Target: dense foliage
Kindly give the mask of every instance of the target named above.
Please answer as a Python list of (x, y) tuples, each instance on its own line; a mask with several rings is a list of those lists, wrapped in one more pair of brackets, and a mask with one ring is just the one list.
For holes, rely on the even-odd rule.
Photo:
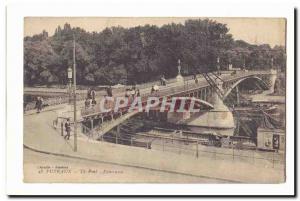
[(177, 73), (177, 60), (181, 60), (182, 71), (185, 75), (202, 72), (216, 70), (217, 57), (220, 57), (220, 63), (221, 69), (226, 69), (229, 63), (233, 63), (233, 67), (242, 67), (244, 63), (248, 69), (267, 69), (271, 67), (271, 58), (273, 58), (273, 65), (285, 70), (285, 48), (280, 46), (276, 46), (272, 48), (268, 45), (252, 45), (240, 40), (234, 40), (226, 25), (207, 19), (205, 20), (188, 20), (183, 24), (168, 24), (161, 27), (149, 25), (135, 27), (131, 28), (115, 27), (107, 28), (100, 32), (88, 32), (80, 28), (72, 28), (69, 24), (65, 24), (63, 28), (58, 27), (53, 36), (48, 36), (48, 33), (44, 31), (40, 34), (24, 38), (24, 79), (26, 85), (45, 84), (67, 84), (67, 68), (72, 66), (73, 34), (76, 39), (76, 48), (77, 82), (83, 85), (90, 85), (115, 84), (119, 83), (126, 84), (138, 83), (156, 80), (163, 74), (166, 78), (175, 77)]

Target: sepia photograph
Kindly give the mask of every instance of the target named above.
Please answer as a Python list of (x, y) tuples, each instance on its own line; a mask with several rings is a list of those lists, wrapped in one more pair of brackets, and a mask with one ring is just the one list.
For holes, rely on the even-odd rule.
[(28, 183), (173, 183), (181, 184), (212, 183), (280, 184), (286, 182), (286, 72), (287, 68), (286, 33), (286, 18), (240, 17), (65, 17), (24, 17), (23, 60), (23, 182)]

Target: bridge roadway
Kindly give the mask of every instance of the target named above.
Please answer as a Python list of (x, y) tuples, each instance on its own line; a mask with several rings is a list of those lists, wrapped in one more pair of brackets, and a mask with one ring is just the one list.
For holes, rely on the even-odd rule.
[[(68, 90), (66, 89), (57, 88), (35, 87), (24, 87), (24, 95), (32, 95), (47, 96), (51, 97), (44, 99), (44, 104), (50, 106), (54, 105), (58, 105), (68, 103), (69, 98), (68, 97)], [(191, 75), (183, 78), (185, 80), (184, 84), (176, 82), (176, 78), (168, 79), (167, 82), (167, 86), (160, 86), (160, 93), (164, 93), (165, 90), (168, 93), (172, 92), (176, 92), (179, 90), (185, 90), (190, 89), (195, 85), (194, 81)], [(234, 71), (221, 71), (221, 78), (226, 80), (228, 82), (244, 77), (256, 75), (267, 75), (271, 72), (267, 71), (237, 71), (237, 74), (232, 76), (227, 76)], [(140, 93), (145, 96), (150, 94), (151, 85), (152, 86), (159, 83), (158, 80), (157, 82), (153, 82), (136, 85), (139, 90), (140, 88)], [(208, 84), (201, 74), (197, 75), (199, 82), (196, 88), (201, 88), (208, 87)], [(77, 89), (77, 100), (82, 101), (85, 99), (87, 90)], [(113, 89), (114, 96), (124, 96), (126, 85), (124, 89)], [(97, 98), (102, 97), (106, 94), (104, 90), (100, 91), (96, 91)], [(27, 105), (25, 110), (30, 110), (34, 109), (35, 104), (32, 102)]]
[[(213, 92), (209, 84), (206, 80), (202, 75), (198, 75), (198, 83), (196, 84), (194, 80), (187, 80), (183, 83), (177, 82), (169, 84), (165, 86), (161, 86), (158, 92), (154, 94), (156, 96), (160, 97), (167, 96), (171, 97), (172, 96), (176, 96), (180, 95), (185, 96), (193, 96), (203, 100), (209, 102), (208, 97)], [(225, 86), (227, 91), (231, 90), (230, 85), (238, 80), (247, 78), (248, 77), (257, 76), (268, 75), (269, 72), (263, 71), (240, 71), (233, 75), (229, 72), (223, 71), (219, 77), (224, 81), (223, 86)], [(105, 112), (101, 111), (99, 105), (95, 105), (97, 106), (86, 109), (82, 106), (81, 112), (82, 118), (86, 119), (97, 116), (99, 118), (103, 118), (107, 116), (115, 115), (110, 112)], [(150, 88), (144, 88), (140, 90), (142, 101), (145, 101), (149, 96), (153, 96), (150, 92)], [(124, 96), (124, 92), (116, 94), (115, 93), (113, 97)], [(201, 89), (205, 89), (202, 94)], [(201, 93), (198, 93), (199, 89)], [(123, 107), (121, 110), (123, 113)], [(97, 100), (100, 101), (99, 97)], [(120, 113), (119, 111), (116, 113)]]

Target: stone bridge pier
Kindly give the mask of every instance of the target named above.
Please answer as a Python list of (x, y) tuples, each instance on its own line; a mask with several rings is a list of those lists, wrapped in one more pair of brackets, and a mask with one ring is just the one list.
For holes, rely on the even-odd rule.
[(198, 117), (204, 120), (198, 125), (214, 130), (217, 134), (230, 136), (233, 135), (235, 127), (233, 115), (231, 111), (229, 109), (224, 103), (222, 99), (222, 97), (220, 97), (220, 93), (224, 94), (223, 87), (222, 89), (223, 82), (220, 80), (216, 80), (215, 82), (218, 88), (219, 88), (219, 92), (217, 93), (215, 89), (212, 92), (211, 103), (213, 104), (214, 108), (200, 116)]
[[(188, 126), (192, 131), (199, 132), (210, 132), (217, 135), (230, 136), (234, 134), (235, 125), (233, 115), (229, 109), (224, 103), (222, 99), (219, 94), (222, 93), (223, 95), (222, 81), (216, 80), (215, 82), (219, 89), (218, 92), (214, 89), (211, 89), (209, 100), (209, 102), (215, 107), (208, 111), (203, 111), (195, 114), (191, 114), (191, 117), (179, 123), (184, 124)], [(169, 118), (172, 114), (168, 114)], [(171, 116), (176, 115), (175, 113)], [(172, 118), (168, 119), (171, 120)]]

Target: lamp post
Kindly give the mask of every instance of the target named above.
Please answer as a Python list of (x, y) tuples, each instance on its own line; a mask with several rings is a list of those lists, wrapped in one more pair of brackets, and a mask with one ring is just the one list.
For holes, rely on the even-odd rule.
[(69, 96), (69, 104), (71, 104), (71, 93), (72, 87), (71, 89), (72, 85), (72, 73), (73, 75), (72, 69), (70, 66), (67, 71), (68, 80), (68, 84)]
[(76, 106), (76, 65), (75, 44), (75, 37), (73, 34), (73, 72), (74, 74), (73, 79), (74, 95), (73, 93), (74, 97), (74, 102), (73, 100), (74, 104), (74, 152), (78, 151), (77, 150), (77, 118), (76, 111), (77, 113)]

